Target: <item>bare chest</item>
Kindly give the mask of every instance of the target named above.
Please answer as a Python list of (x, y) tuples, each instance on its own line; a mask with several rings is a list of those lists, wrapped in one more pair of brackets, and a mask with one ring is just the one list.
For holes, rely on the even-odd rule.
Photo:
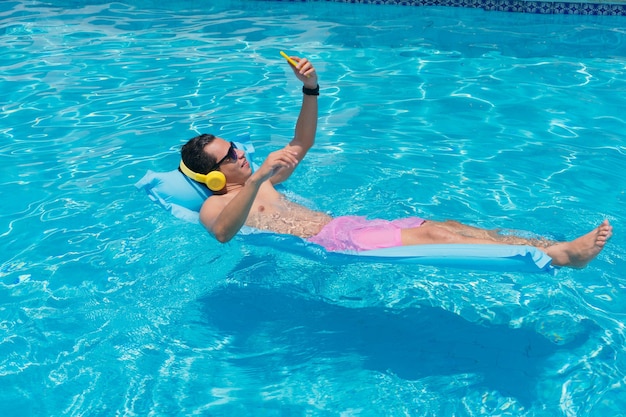
[(293, 202), (287, 199), (279, 193), (272, 189), (267, 192), (258, 194), (251, 208), (250, 212), (246, 221), (246, 225), (260, 229), (273, 231), (279, 233), (290, 234), (306, 238), (317, 234), (325, 224), (331, 220), (330, 216), (318, 211), (313, 210)]

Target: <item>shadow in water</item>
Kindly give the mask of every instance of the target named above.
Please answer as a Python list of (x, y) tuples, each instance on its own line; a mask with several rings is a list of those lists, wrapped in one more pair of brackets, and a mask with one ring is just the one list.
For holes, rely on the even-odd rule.
[(259, 336), (267, 338), (283, 368), (295, 366), (307, 360), (319, 358), (341, 358), (344, 354), (356, 353), (362, 357), (365, 368), (382, 372), (389, 371), (404, 379), (415, 380), (427, 377), (471, 373), (479, 376), (480, 384), (505, 396), (511, 396), (527, 406), (534, 402), (536, 381), (541, 377), (544, 361), (557, 351), (574, 349), (584, 343), (595, 328), (591, 322), (585, 323), (584, 331), (566, 345), (557, 345), (531, 330), (511, 328), (505, 325), (487, 325), (471, 323), (457, 315), (436, 307), (422, 307), (396, 311), (379, 308), (366, 308), (352, 309), (302, 297), (282, 289), (270, 289), (255, 287), (222, 288), (200, 300), (208, 324), (233, 337), (232, 349), (238, 353), (247, 352), (241, 358), (233, 357), (232, 362), (241, 367), (264, 367), (268, 359), (266, 352), (255, 351)]

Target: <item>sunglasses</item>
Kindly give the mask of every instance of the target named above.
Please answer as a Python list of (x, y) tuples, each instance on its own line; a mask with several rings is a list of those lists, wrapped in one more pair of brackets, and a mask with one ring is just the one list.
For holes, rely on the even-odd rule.
[(222, 163), (227, 162), (233, 162), (237, 160), (238, 156), (236, 151), (237, 147), (231, 140), (230, 145), (228, 152), (224, 158), (223, 158), (219, 161), (212, 167), (210, 171), (212, 171), (217, 170)]

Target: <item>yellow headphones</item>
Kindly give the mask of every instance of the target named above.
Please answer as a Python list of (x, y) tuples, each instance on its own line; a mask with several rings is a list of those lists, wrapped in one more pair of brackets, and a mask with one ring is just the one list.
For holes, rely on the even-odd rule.
[(207, 174), (200, 174), (190, 170), (181, 159), (180, 165), (180, 169), (184, 175), (197, 182), (203, 183), (212, 191), (221, 191), (226, 185), (226, 177), (222, 172), (218, 171), (212, 171)]

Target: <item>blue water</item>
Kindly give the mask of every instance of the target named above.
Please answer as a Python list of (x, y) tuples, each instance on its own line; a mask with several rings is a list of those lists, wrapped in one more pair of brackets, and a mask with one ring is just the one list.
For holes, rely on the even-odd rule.
[[(464, 9), (250, 1), (104, 2), (48, 1), (7, 1), (0, 3), (1, 58), (0, 63), (0, 185), (2, 192), (0, 221), (0, 407), (3, 416), (48, 415), (178, 415), (443, 416), (447, 415), (620, 416), (626, 408), (626, 362), (624, 322), (626, 315), (625, 236), (626, 35), (622, 18), (507, 14)], [(384, 264), (330, 264), (239, 237), (224, 246), (217, 243), (199, 226), (178, 221), (132, 186), (148, 169), (163, 171), (176, 167), (180, 145), (199, 131), (227, 137), (249, 131), (260, 159), (290, 139), (301, 101), (299, 86), (278, 51), (311, 57), (318, 68), (322, 90), (317, 144), (285, 187), (288, 194), (326, 212), (388, 218), (412, 215), (527, 231), (558, 239), (574, 239), (607, 218), (615, 225), (615, 238), (585, 271), (563, 269), (555, 276)]]

